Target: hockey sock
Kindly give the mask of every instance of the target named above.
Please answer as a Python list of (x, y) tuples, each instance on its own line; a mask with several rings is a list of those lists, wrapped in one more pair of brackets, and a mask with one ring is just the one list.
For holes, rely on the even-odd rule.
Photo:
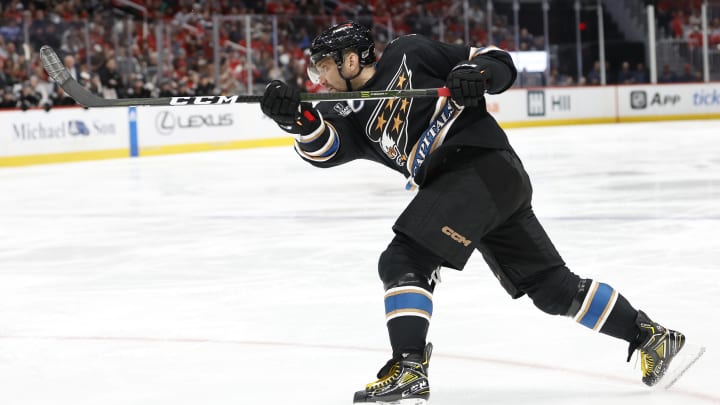
[(636, 339), (638, 331), (635, 322), (638, 313), (625, 298), (610, 286), (593, 280), (582, 299), (582, 304), (574, 317), (575, 321), (585, 326), (601, 333), (631, 342)]
[(426, 338), (429, 326), (429, 322), (423, 318), (415, 317), (398, 317), (387, 322), (387, 326), (394, 357), (406, 353), (422, 353), (426, 344)]
[(385, 294), (385, 308), (387, 324), (393, 355), (399, 355), (403, 353), (422, 353), (425, 347), (430, 318), (432, 314), (432, 294), (424, 288), (412, 286), (390, 288)]
[(605, 323), (598, 332), (631, 342), (635, 340), (639, 332), (635, 321), (638, 312), (631, 305), (626, 298), (619, 293), (616, 302)]

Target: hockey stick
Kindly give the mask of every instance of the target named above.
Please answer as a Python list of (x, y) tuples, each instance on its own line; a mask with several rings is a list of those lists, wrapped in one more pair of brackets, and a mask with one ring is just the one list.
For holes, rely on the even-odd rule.
[[(67, 70), (56, 53), (51, 47), (45, 45), (40, 48), (40, 59), (49, 76), (71, 97), (80, 104), (87, 107), (157, 106), (202, 105), (241, 103), (260, 103), (262, 96), (258, 95), (205, 96), (171, 97), (149, 98), (112, 99), (105, 99), (94, 95), (76, 81)], [(324, 101), (343, 100), (430, 97), (450, 96), (449, 89), (443, 88), (397, 90), (358, 91), (312, 94), (314, 93), (301, 93), (301, 101)]]

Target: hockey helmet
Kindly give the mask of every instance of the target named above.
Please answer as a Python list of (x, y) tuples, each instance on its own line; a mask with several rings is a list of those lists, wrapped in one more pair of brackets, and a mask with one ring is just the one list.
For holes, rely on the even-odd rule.
[(310, 67), (308, 71), (312, 79), (316, 72), (314, 68), (316, 63), (322, 59), (329, 56), (333, 59), (340, 70), (343, 62), (343, 51), (348, 49), (356, 51), (359, 55), (361, 68), (367, 65), (374, 64), (376, 60), (374, 48), (374, 43), (370, 31), (362, 25), (349, 21), (347, 21), (328, 28), (316, 37), (312, 42), (310, 48)]

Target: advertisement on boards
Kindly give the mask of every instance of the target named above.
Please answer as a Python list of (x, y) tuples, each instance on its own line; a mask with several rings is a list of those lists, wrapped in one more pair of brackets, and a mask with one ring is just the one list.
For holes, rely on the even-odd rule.
[(497, 112), (493, 114), (497, 120), (510, 126), (530, 123), (540, 121), (547, 121), (551, 123), (580, 122), (584, 120), (592, 121), (597, 120), (610, 120), (615, 116), (614, 89), (605, 87), (580, 88), (576, 87), (556, 88), (516, 89), (512, 89), (498, 95), (487, 95), (487, 101), (497, 104)]
[(137, 107), (137, 128), (139, 147), (141, 151), (145, 147), (232, 142), (237, 141), (290, 136), (285, 133), (271, 120), (263, 115), (258, 104), (205, 105), (186, 106), (158, 107)]
[(666, 117), (670, 118), (675, 117), (688, 118), (693, 115), (712, 114), (720, 114), (720, 83), (698, 83), (696, 84), (675, 84), (632, 86), (618, 86), (618, 105), (620, 117)]
[(41, 110), (0, 112), (0, 156), (21, 156), (119, 149), (128, 147), (127, 108), (111, 108), (90, 110), (79, 108), (65, 108), (67, 109), (47, 111)]

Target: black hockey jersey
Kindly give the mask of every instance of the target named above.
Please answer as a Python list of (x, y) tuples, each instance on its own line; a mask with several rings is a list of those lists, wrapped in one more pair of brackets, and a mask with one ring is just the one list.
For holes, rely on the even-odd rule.
[[(424, 160), (431, 160), (453, 146), (464, 145), (495, 149), (512, 149), (505, 133), (487, 112), (484, 100), (477, 108), (458, 108), (446, 97), (432, 98), (398, 98), (379, 100), (361, 100), (319, 103), (316, 107), (325, 121), (315, 133), (296, 138), (295, 149), (303, 159), (318, 167), (331, 167), (357, 159), (366, 159), (378, 162), (395, 170), (409, 178), (425, 176), (417, 172), (431, 164)], [(517, 74), (509, 54), (495, 47), (479, 48), (441, 43), (418, 35), (408, 35), (396, 39), (388, 45), (376, 67), (376, 72), (360, 90), (373, 90), (425, 88), (443, 87), (450, 70), (460, 62), (482, 55), (498, 60), (509, 68), (512, 74), (509, 83), (495, 84), (496, 93), (509, 88)]]

